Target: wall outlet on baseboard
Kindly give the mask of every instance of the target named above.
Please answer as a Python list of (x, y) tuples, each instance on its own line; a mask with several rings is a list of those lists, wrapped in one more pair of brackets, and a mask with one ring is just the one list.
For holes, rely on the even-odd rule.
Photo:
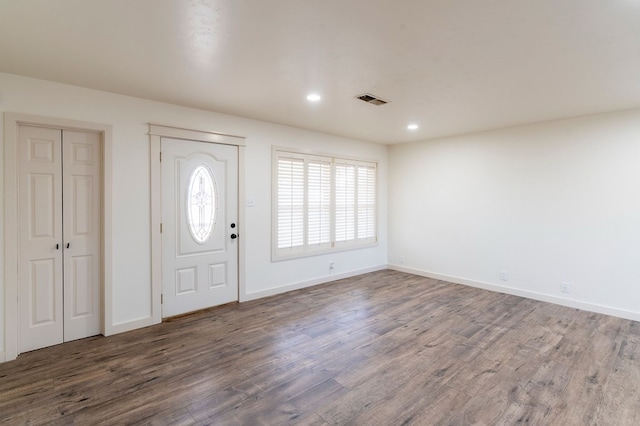
[(500, 271), (500, 279), (503, 281), (508, 281), (508, 272), (506, 271)]
[(400, 256), (399, 258), (399, 262), (400, 264), (404, 264), (405, 263), (405, 259), (404, 256)]
[(562, 293), (571, 293), (571, 287), (569, 283), (567, 282), (561, 282), (561, 286), (560, 288)]
[(330, 261), (329, 264), (329, 269), (331, 270), (335, 269), (335, 265), (334, 261)]

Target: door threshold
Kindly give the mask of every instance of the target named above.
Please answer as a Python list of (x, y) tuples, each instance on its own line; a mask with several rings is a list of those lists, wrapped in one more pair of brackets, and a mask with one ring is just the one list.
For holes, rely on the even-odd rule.
[(168, 317), (162, 319), (162, 322), (169, 322), (181, 319), (190, 316), (204, 313), (225, 307), (228, 307), (232, 305), (238, 305), (240, 301), (233, 301), (223, 304), (214, 306), (196, 310)]

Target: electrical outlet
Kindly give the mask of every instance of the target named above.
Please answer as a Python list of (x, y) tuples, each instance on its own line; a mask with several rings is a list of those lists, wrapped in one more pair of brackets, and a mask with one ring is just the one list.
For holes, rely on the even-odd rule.
[(400, 264), (404, 264), (405, 263), (405, 259), (404, 256), (400, 256), (399, 258), (399, 262)]
[(333, 261), (330, 261), (329, 264), (329, 269), (332, 270), (334, 269), (335, 265)]
[(571, 293), (571, 287), (569, 283), (567, 282), (561, 282), (561, 292), (564, 293)]
[(508, 281), (508, 272), (506, 271), (500, 271), (500, 279), (503, 281)]

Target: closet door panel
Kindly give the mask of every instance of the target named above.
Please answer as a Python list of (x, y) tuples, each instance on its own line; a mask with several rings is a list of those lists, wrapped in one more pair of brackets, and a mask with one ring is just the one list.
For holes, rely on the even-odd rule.
[(64, 239), (64, 303), (65, 307), (64, 340), (68, 341), (99, 334), (101, 327), (101, 234), (101, 199), (100, 195), (101, 165), (100, 134), (65, 130), (63, 134), (63, 151), (64, 213), (63, 217)]
[(19, 327), (20, 351), (23, 352), (57, 344), (63, 342), (63, 292), (62, 241), (62, 182), (61, 143), (62, 139), (60, 130), (29, 126), (20, 126), (18, 133), (18, 204), (20, 221), (18, 227), (19, 262), (18, 266), (19, 282)]

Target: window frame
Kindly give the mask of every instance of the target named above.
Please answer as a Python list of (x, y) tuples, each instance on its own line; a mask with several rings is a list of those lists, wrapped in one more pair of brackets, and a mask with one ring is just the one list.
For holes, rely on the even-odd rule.
[[(342, 251), (373, 247), (377, 246), (379, 233), (378, 224), (379, 209), (378, 202), (378, 189), (379, 185), (378, 172), (378, 161), (360, 159), (339, 155), (327, 154), (273, 146), (272, 151), (272, 218), (272, 261), (278, 261), (333, 253)], [(279, 220), (279, 175), (280, 159), (303, 160), (303, 192), (302, 245), (279, 248)], [(309, 165), (328, 161), (330, 165), (329, 178), (329, 188), (330, 192), (329, 203), (329, 241), (316, 244), (309, 244)], [(336, 232), (337, 201), (336, 170), (338, 166), (354, 166), (353, 201), (354, 210), (352, 217), (354, 224), (353, 231), (355, 238), (337, 241)], [(367, 179), (371, 179), (371, 169), (373, 169), (373, 187), (366, 181), (366, 199), (370, 200), (373, 196), (373, 219), (366, 219), (365, 226), (367, 230), (373, 229), (373, 235), (365, 238), (359, 237), (359, 191), (363, 189), (359, 182), (360, 170), (365, 169)], [(366, 216), (371, 216), (371, 211), (367, 210)]]

